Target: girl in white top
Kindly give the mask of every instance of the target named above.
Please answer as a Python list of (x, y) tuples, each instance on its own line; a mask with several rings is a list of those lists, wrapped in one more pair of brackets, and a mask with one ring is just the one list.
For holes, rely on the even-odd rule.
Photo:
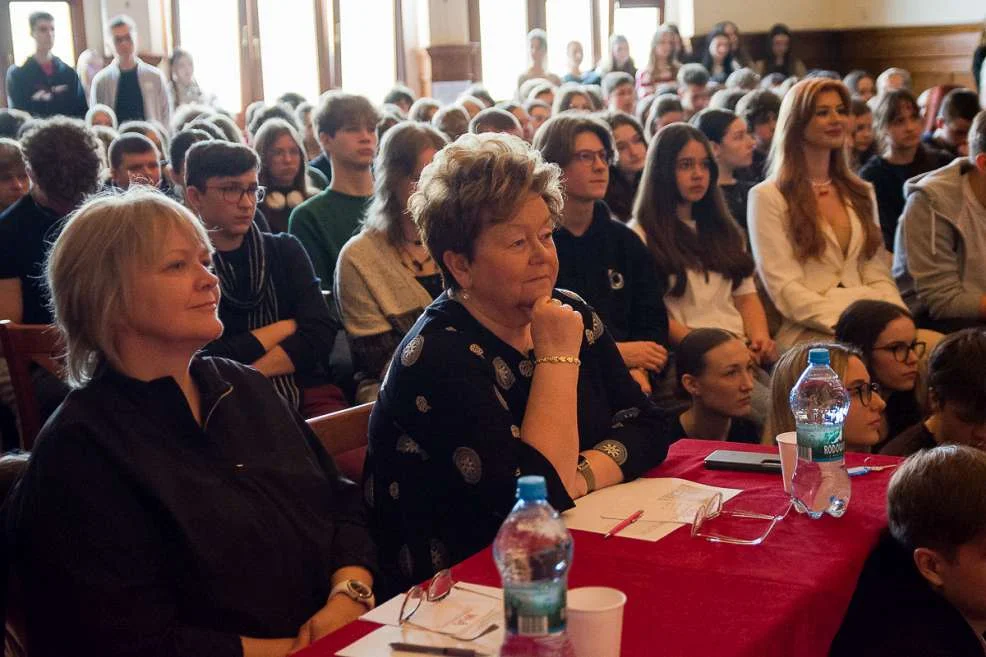
[(769, 334), (765, 313), (752, 278), (754, 268), (752, 259), (744, 249), (745, 237), (730, 214), (717, 184), (719, 172), (708, 139), (698, 130), (686, 123), (668, 125), (658, 133), (649, 151), (631, 225), (644, 240), (654, 256), (660, 273), (668, 283), (665, 301), (669, 316), (670, 342), (675, 345), (692, 330), (698, 328), (721, 328), (747, 340), (757, 362), (764, 366), (777, 359), (776, 347)]
[(827, 79), (807, 79), (793, 86), (783, 101), (771, 150), (767, 179), (750, 191), (748, 218), (753, 255), (760, 278), (783, 320), (776, 337), (781, 346), (832, 336), (840, 314), (854, 301), (869, 298), (904, 305), (892, 278), (877, 219), (876, 201), (872, 187), (856, 176), (849, 167), (844, 146), (848, 128), (850, 97), (844, 83)]

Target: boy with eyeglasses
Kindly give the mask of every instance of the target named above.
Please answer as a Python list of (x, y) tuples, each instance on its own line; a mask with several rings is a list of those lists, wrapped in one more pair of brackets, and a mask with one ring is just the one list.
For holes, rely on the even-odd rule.
[(185, 157), (186, 202), (207, 227), (214, 248), (213, 263), (222, 288), (218, 314), (224, 326), (223, 335), (202, 349), (208, 355), (226, 357), (252, 366), (270, 379), (279, 393), (307, 418), (344, 408), (346, 404), (340, 389), (328, 382), (329, 360), (338, 327), (330, 315), (308, 256), (298, 240), (292, 235), (263, 233), (253, 224), (257, 203), (263, 198), (264, 188), (258, 185), (259, 158), (254, 150), (244, 145), (220, 141), (205, 141), (193, 144)]
[(986, 328), (970, 328), (948, 335), (935, 347), (928, 360), (928, 396), (931, 414), (928, 418), (901, 433), (880, 451), (884, 454), (905, 456), (946, 443), (959, 443), (986, 450), (986, 381), (983, 374), (986, 363)]
[(540, 151), (545, 160), (561, 167), (566, 181), (566, 195), (559, 228), (554, 231), (553, 240), (558, 253), (559, 267), (556, 287), (572, 291), (584, 298), (594, 309), (616, 340), (620, 353), (632, 376), (645, 394), (650, 395), (658, 381), (655, 377), (664, 370), (668, 357), (668, 319), (663, 299), (664, 287), (658, 278), (651, 254), (630, 228), (613, 218), (604, 198), (609, 184), (609, 167), (613, 157), (613, 139), (609, 126), (598, 118), (565, 113), (548, 120), (535, 135), (533, 147)]
[(888, 529), (865, 564), (843, 623), (830, 649), (830, 657), (899, 657), (903, 656), (982, 657), (986, 648), (982, 635), (986, 628), (986, 453), (963, 445), (944, 445), (913, 455), (893, 475), (887, 493)]
[(373, 178), (371, 166), (376, 153), (378, 141), (376, 126), (380, 118), (379, 113), (365, 97), (337, 91), (329, 91), (322, 96), (312, 119), (319, 142), (331, 163), (332, 179), (326, 189), (297, 206), (290, 214), (288, 231), (298, 238), (308, 253), (324, 290), (332, 291), (335, 268), (341, 249), (357, 230), (373, 195)]

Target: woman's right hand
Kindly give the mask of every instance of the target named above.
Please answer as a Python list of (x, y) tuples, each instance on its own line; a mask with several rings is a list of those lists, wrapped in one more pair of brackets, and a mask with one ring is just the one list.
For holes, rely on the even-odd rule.
[(536, 358), (559, 356), (577, 357), (580, 351), (584, 329), (583, 315), (567, 304), (562, 304), (559, 300), (544, 296), (534, 303), (531, 324), (531, 333)]
[(666, 348), (658, 343), (647, 341), (631, 341), (616, 343), (623, 359), (628, 368), (640, 368), (655, 372), (662, 371), (667, 362), (668, 352)]

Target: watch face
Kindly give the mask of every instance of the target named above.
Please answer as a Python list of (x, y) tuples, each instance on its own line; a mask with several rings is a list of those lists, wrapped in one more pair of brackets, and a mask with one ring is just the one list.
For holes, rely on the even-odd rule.
[(356, 580), (350, 580), (349, 585), (350, 590), (354, 592), (358, 597), (366, 599), (372, 596), (372, 592), (370, 588), (363, 583)]

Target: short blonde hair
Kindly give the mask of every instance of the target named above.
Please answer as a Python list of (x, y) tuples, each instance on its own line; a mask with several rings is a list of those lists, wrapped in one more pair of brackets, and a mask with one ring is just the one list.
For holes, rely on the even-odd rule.
[(822, 348), (828, 350), (830, 357), (830, 366), (844, 381), (850, 357), (862, 358), (861, 352), (852, 347), (837, 343), (812, 342), (795, 345), (785, 352), (774, 366), (770, 384), (770, 409), (767, 423), (765, 427), (764, 442), (773, 445), (778, 434), (796, 430), (794, 418), (790, 409), (789, 395), (795, 384), (808, 365), (808, 352), (814, 348)]
[(440, 268), (447, 288), (458, 289), (457, 283), (442, 258), (447, 251), (464, 255), (471, 261), (474, 255), (476, 240), (486, 227), (509, 220), (532, 192), (545, 201), (554, 220), (559, 222), (564, 201), (561, 180), (561, 170), (557, 165), (546, 162), (538, 151), (516, 136), (497, 133), (464, 135), (437, 153), (432, 162), (423, 171), (416, 190), (409, 202), (409, 211), (434, 260)]
[(148, 266), (160, 257), (168, 232), (176, 229), (212, 252), (210, 240), (202, 225), (186, 208), (152, 188), (136, 185), (122, 193), (97, 195), (89, 199), (69, 217), (48, 256), (46, 274), (52, 312), (66, 348), (66, 377), (70, 387), (79, 388), (87, 384), (105, 364), (119, 365), (120, 360), (116, 342), (118, 326), (130, 316), (135, 301), (133, 285), (139, 269)]

